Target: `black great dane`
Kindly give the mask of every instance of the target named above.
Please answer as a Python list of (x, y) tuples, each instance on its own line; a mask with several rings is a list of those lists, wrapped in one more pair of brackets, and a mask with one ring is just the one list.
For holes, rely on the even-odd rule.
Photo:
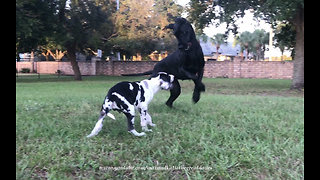
[(194, 103), (198, 102), (200, 98), (200, 92), (205, 92), (205, 86), (202, 82), (203, 75), (204, 71), (204, 67), (205, 63), (202, 49), (199, 43), (196, 38), (195, 33), (190, 23), (186, 19), (182, 18), (176, 18), (175, 23), (167, 26), (163, 29), (172, 29), (174, 34), (178, 41), (178, 49), (174, 52), (159, 62), (155, 65), (152, 71), (142, 73), (134, 74), (123, 74), (121, 75), (128, 76), (151, 75), (151, 77), (156, 77), (159, 72), (165, 72), (174, 75), (175, 78), (173, 83), (173, 87), (170, 91), (170, 96), (166, 103), (167, 106), (171, 107), (173, 106), (173, 102), (177, 99), (181, 92), (181, 87), (177, 79), (184, 80), (194, 80), (195, 86), (192, 99)]

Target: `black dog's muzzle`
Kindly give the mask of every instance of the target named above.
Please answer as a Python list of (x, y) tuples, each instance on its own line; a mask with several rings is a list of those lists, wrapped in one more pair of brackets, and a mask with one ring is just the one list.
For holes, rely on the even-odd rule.
[[(178, 44), (178, 48), (181, 49), (185, 49), (183, 50), (187, 51), (191, 48), (192, 44), (191, 42), (187, 42), (185, 45), (183, 42), (183, 44), (179, 42)], [(174, 33), (177, 37), (177, 34), (176, 34), (178, 30), (178, 28), (175, 29), (175, 24), (170, 24), (166, 26), (161, 30), (172, 29), (174, 30)]]

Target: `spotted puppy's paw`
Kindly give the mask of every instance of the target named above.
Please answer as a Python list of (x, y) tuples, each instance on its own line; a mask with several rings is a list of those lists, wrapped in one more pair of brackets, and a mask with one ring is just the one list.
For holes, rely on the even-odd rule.
[(152, 129), (148, 129), (148, 127), (146, 126), (142, 126), (142, 130), (145, 132), (152, 132)]
[(134, 136), (138, 136), (138, 137), (142, 136), (146, 136), (145, 132), (138, 133), (134, 128), (133, 130), (127, 131), (130, 133), (134, 135)]

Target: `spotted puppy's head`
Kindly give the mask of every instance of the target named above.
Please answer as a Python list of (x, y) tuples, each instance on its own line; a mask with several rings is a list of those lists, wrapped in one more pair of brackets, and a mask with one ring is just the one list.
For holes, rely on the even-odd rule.
[(165, 72), (159, 72), (157, 77), (159, 80), (161, 89), (166, 90), (168, 90), (172, 88), (173, 86), (174, 76), (170, 74), (168, 74)]

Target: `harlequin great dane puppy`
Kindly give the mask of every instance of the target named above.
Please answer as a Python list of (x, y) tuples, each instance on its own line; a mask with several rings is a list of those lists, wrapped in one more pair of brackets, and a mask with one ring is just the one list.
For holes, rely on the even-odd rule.
[(99, 119), (91, 133), (86, 137), (91, 137), (97, 135), (102, 128), (104, 118), (106, 115), (115, 120), (115, 116), (110, 113), (110, 110), (116, 110), (122, 112), (126, 115), (128, 124), (128, 132), (129, 132), (136, 136), (142, 136), (146, 135), (144, 132), (138, 133), (134, 127), (135, 109), (138, 109), (140, 113), (140, 118), (142, 130), (146, 132), (153, 130), (148, 129), (147, 125), (154, 126), (156, 125), (152, 123), (151, 117), (148, 113), (148, 105), (151, 101), (154, 95), (161, 89), (168, 90), (172, 87), (172, 83), (175, 77), (164, 72), (159, 72), (156, 77), (145, 80), (138, 82), (121, 82), (112, 87), (108, 92), (101, 109), (100, 115)]

